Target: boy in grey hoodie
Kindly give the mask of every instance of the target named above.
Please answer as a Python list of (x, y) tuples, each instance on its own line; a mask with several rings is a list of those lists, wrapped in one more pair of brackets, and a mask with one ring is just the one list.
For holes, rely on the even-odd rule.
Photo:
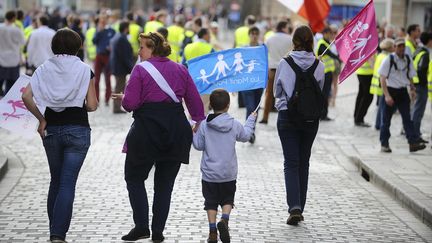
[[(210, 105), (214, 111), (214, 114), (209, 114), (206, 120), (202, 122), (193, 137), (193, 146), (198, 150), (203, 152), (201, 161), (202, 183), (202, 191), (205, 199), (204, 208), (207, 212), (210, 230), (208, 241), (210, 243), (217, 243), (218, 237), (217, 230), (219, 230), (221, 242), (225, 243), (230, 242), (230, 237), (228, 229), (228, 222), (230, 213), (234, 204), (234, 197), (236, 189), (236, 183), (238, 167), (235, 146), (236, 141), (247, 142), (254, 132), (256, 113), (254, 112), (249, 116), (244, 126), (227, 113), (230, 103), (230, 98), (228, 92), (222, 89), (217, 89), (212, 92), (210, 96)], [(219, 204), (222, 208), (222, 216), (216, 228), (216, 218)]]

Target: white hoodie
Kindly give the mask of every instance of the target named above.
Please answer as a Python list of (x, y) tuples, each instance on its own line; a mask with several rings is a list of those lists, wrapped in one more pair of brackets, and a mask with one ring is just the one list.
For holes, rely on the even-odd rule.
[(55, 56), (45, 61), (41, 66), (37, 68), (30, 81), (35, 100), (40, 106), (48, 107), (57, 112), (61, 112), (67, 107), (82, 107), (88, 90), (91, 74), (91, 70), (90, 66), (82, 62), (77, 56), (65, 55), (55, 55)]
[[(281, 59), (277, 68), (274, 81), (274, 88), (275, 106), (278, 111), (283, 110), (287, 110), (287, 104), (290, 97), (291, 96), (295, 86), (296, 77), (295, 73), (287, 62), (283, 59)], [(313, 52), (299, 51), (292, 51), (289, 55), (293, 58), (294, 62), (303, 70), (308, 69), (314, 62), (316, 58)], [(323, 88), (325, 75), (324, 70), (324, 65), (321, 61), (315, 70), (314, 75), (321, 89)]]

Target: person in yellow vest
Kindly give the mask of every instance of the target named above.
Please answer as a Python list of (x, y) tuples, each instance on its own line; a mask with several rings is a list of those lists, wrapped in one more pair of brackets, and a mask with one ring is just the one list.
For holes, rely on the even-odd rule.
[(37, 17), (35, 16), (33, 16), (31, 25), (27, 26), (24, 30), (24, 35), (26, 42), (25, 46), (24, 46), (25, 68), (26, 66), (25, 74), (30, 76), (33, 74), (34, 70), (28, 62), (28, 58), (27, 49), (29, 38), (33, 31), (38, 28)]
[(355, 104), (354, 115), (354, 122), (355, 126), (364, 127), (370, 127), (370, 125), (364, 121), (364, 117), (365, 117), (368, 109), (373, 99), (373, 95), (369, 92), (371, 84), (371, 81), (373, 77), (373, 69), (375, 58), (373, 55), (369, 60), (364, 63), (360, 68), (356, 70), (356, 72), (359, 82), (359, 88)]
[(115, 30), (116, 33), (120, 33), (119, 29), (120, 21), (120, 10), (116, 9), (115, 10), (109, 11), (107, 11), (108, 17), (109, 15), (109, 19), (108, 21), (111, 26), (111, 28)]
[(251, 15), (248, 15), (245, 20), (245, 25), (240, 27), (236, 29), (235, 34), (235, 41), (234, 46), (235, 48), (244, 46), (249, 45), (250, 41), (248, 31), (249, 33), (249, 28), (254, 25), (255, 25), (256, 21), (256, 20), (255, 16)]
[(167, 40), (169, 43), (171, 47), (171, 54), (167, 57), (171, 60), (178, 63), (181, 61), (180, 50), (181, 52), (181, 47), (183, 42), (185, 29), (184, 30), (185, 19), (184, 15), (176, 15), (174, 19), (174, 25), (172, 25), (167, 28), (168, 32), (168, 35)]
[(159, 10), (159, 11), (155, 13), (155, 20), (149, 21), (145, 24), (144, 31), (145, 35), (146, 34), (150, 32), (156, 32), (158, 28), (166, 26), (165, 25), (165, 23), (167, 15), (166, 11), (162, 10)]
[(134, 14), (132, 11), (128, 11), (130, 12), (127, 12), (126, 17), (129, 23), (129, 33), (128, 40), (132, 47), (133, 53), (134, 58), (137, 59), (139, 50), (139, 35), (142, 31), (142, 28), (137, 24), (135, 20)]
[(411, 116), (411, 120), (413, 121), (414, 131), (419, 137), (421, 142), (426, 143), (428, 142), (421, 137), (421, 122), (423, 118), (426, 107), (428, 96), (428, 88), (427, 86), (428, 82), (427, 78), (428, 76), (428, 72), (432, 72), (429, 70), (430, 56), (430, 50), (432, 50), (432, 32), (423, 32), (420, 36), (420, 40), (424, 47), (419, 47), (414, 54), (414, 59), (413, 63), (415, 68), (417, 72), (417, 76), (414, 77), (413, 80), (415, 87), (416, 96)]
[(220, 43), (218, 38), (219, 32), (219, 24), (216, 22), (214, 21), (210, 23), (210, 42), (216, 51), (219, 51), (224, 49)]
[(16, 16), (17, 16), (15, 21), (15, 25), (21, 29), (23, 32), (24, 30), (24, 23), (23, 25), (24, 14), (23, 10), (19, 9), (17, 10), (16, 11)]
[(96, 26), (98, 25), (99, 19), (98, 17), (95, 17), (94, 22), (94, 26), (88, 28), (85, 34), (85, 48), (88, 61), (89, 59), (92, 63), (95, 60), (96, 56), (96, 46), (93, 42), (93, 39), (95, 35), (96, 31)]
[[(206, 28), (202, 28), (202, 29), (198, 31), (197, 35), (198, 39), (192, 43), (189, 44), (185, 47), (183, 55), (183, 65), (187, 66), (187, 61), (188, 61), (194, 58), (208, 54), (214, 52), (213, 46), (209, 43), (210, 41), (210, 34), (208, 29)], [(201, 98), (204, 105), (204, 109), (206, 115), (207, 114), (209, 110), (209, 95), (201, 95)]]
[(418, 46), (417, 41), (417, 40), (420, 36), (421, 32), (420, 28), (418, 24), (414, 24), (407, 27), (407, 37), (405, 43), (406, 48), (405, 49), (405, 53), (408, 55), (413, 59), (413, 56)]
[(393, 52), (394, 52), (394, 40), (390, 38), (385, 38), (379, 45), (380, 50), (381, 48), (381, 53), (379, 53), (375, 59), (373, 73), (373, 77), (371, 81), (370, 91), (369, 89), (370, 94), (378, 96), (377, 97), (377, 106), (378, 106), (375, 123), (375, 128), (376, 130), (380, 130), (381, 122), (381, 118), (383, 106), (384, 105), (381, 101), (381, 97), (383, 94), (380, 83), (380, 76), (378, 72), (379, 69), (383, 61), (387, 56)]
[(316, 55), (321, 56), (321, 60), (325, 66), (325, 80), (323, 89), (324, 103), (324, 107), (323, 112), (321, 118), (322, 121), (328, 121), (333, 120), (328, 117), (328, 113), (329, 99), (331, 88), (333, 76), (333, 72), (335, 71), (335, 61), (340, 61), (339, 57), (331, 51), (329, 47), (330, 41), (334, 38), (334, 34), (330, 28), (326, 27), (322, 32), (323, 36), (317, 43), (317, 51)]

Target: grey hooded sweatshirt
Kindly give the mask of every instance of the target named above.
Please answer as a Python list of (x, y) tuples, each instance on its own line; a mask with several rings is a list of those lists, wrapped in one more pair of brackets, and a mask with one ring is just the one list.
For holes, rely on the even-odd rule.
[(238, 167), (235, 146), (236, 141), (248, 142), (254, 131), (256, 117), (252, 115), (249, 116), (244, 126), (227, 113), (223, 113), (218, 115), (212, 114), (209, 115), (206, 120), (201, 123), (198, 130), (193, 137), (193, 145), (198, 151), (203, 151), (201, 162), (202, 181), (219, 183), (232, 181), (237, 179)]

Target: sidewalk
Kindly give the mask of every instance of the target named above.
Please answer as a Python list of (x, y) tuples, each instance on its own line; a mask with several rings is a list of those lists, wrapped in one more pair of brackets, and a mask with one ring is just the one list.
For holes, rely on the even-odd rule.
[[(387, 191), (396, 199), (416, 214), (425, 224), (432, 225), (432, 156), (431, 143), (427, 144), (427, 149), (413, 153), (409, 152), (406, 138), (400, 134), (402, 124), (400, 115), (394, 115), (392, 119), (390, 145), (393, 151), (391, 154), (380, 153), (379, 132), (372, 127), (368, 128), (354, 127), (353, 114), (354, 106), (358, 88), (357, 89), (358, 81), (354, 75), (339, 86), (339, 91), (336, 103), (336, 107), (330, 111), (330, 116), (335, 117), (335, 121), (327, 123), (321, 123), (321, 129), (335, 129), (334, 137), (324, 137), (319, 132), (318, 137), (329, 140), (327, 141), (336, 146), (339, 152), (349, 157), (353, 163), (357, 166), (364, 177)], [(422, 132), (425, 139), (430, 140), (431, 124), (431, 109), (430, 100), (428, 103), (426, 113), (422, 123)], [(369, 109), (365, 121), (373, 125), (375, 120), (376, 108), (375, 99)]]

